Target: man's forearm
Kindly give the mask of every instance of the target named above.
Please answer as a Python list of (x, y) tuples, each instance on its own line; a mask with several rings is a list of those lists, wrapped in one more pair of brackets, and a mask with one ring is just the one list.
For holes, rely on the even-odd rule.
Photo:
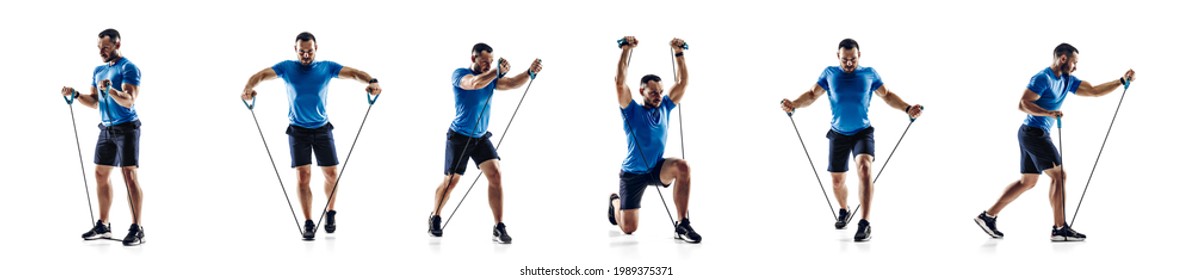
[(884, 101), (891, 107), (901, 111), (905, 111), (909, 105), (897, 95), (892, 92), (888, 91), (885, 97), (884, 96)]
[(1027, 102), (1021, 101), (1019, 107), (1020, 110), (1028, 114), (1036, 116), (1045, 117), (1052, 117), (1050, 111), (1044, 109), (1038, 105), (1032, 102)]
[(1097, 97), (1098, 96), (1103, 96), (1108, 94), (1112, 92), (1119, 87), (1122, 83), (1119, 79), (1114, 81), (1108, 82), (1095, 86), (1093, 96)]

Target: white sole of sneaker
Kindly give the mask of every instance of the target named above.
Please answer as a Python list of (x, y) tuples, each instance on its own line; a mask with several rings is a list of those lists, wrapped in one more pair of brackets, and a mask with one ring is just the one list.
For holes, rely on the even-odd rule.
[(502, 241), (497, 237), (492, 237), (492, 241), (499, 244), (511, 244), (512, 242), (512, 240), (508, 242), (504, 242)]
[(1086, 239), (1082, 238), (1073, 237), (1061, 236), (1052, 236), (1050, 241), (1057, 242), (1064, 242), (1079, 241), (1083, 241)]
[(1001, 239), (1003, 237), (998, 235), (993, 231), (993, 230), (986, 226), (984, 222), (981, 218), (975, 217), (974, 220), (977, 225), (990, 236), (993, 238), (997, 239)]
[(674, 239), (679, 240), (681, 240), (687, 243), (696, 244), (701, 242), (697, 241), (691, 239), (686, 236), (675, 233), (674, 235)]
[(111, 234), (109, 231), (108, 233), (104, 233), (99, 235), (88, 238), (82, 238), (87, 241), (102, 239), (111, 239)]

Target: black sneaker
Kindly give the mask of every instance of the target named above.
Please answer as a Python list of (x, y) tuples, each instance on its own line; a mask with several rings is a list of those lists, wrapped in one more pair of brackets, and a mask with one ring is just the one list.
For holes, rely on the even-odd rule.
[(871, 237), (871, 230), (870, 223), (865, 219), (861, 219), (858, 224), (858, 230), (853, 239), (857, 242), (869, 241)]
[(846, 209), (839, 209), (839, 212), (837, 220), (835, 224), (835, 228), (838, 229), (843, 229), (847, 226), (848, 220), (850, 217), (850, 211)]
[(143, 227), (136, 224), (132, 224), (129, 229), (127, 234), (122, 241), (123, 245), (128, 246), (133, 246), (140, 245), (144, 243), (144, 232)]
[(1087, 236), (1074, 230), (1066, 223), (1063, 227), (1059, 228), (1053, 227), (1051, 238), (1052, 241), (1083, 241)]
[(990, 217), (985, 211), (976, 217), (975, 216), (974, 220), (977, 225), (993, 238), (998, 239), (1003, 238), (1005, 235), (996, 228), (996, 217)]
[(502, 244), (510, 244), (512, 241), (512, 239), (506, 231), (506, 227), (504, 223), (499, 222), (498, 224), (494, 226), (492, 239), (496, 242)]
[(690, 243), (699, 243), (702, 241), (702, 237), (691, 227), (689, 219), (685, 218), (676, 225), (675, 234), (675, 239), (679, 239), (685, 242)]
[(324, 226), (326, 233), (333, 233), (336, 231), (336, 227), (335, 216), (338, 212), (334, 210), (331, 210), (326, 213), (326, 216), (327, 222)]
[(303, 236), (303, 240), (309, 241), (314, 240), (315, 235), (316, 231), (315, 229), (316, 227), (313, 221), (311, 220), (306, 220), (304, 227)]
[(441, 225), (441, 217), (438, 215), (433, 215), (428, 219), (429, 227), (428, 234), (434, 237), (440, 237), (444, 234)]
[(609, 222), (613, 225), (618, 225), (615, 215), (616, 215), (614, 206), (613, 205), (613, 201), (619, 199), (619, 196), (615, 193), (610, 195), (609, 199), (608, 216)]
[(81, 235), (84, 240), (91, 240), (111, 238), (110, 224), (106, 224), (100, 219), (91, 230)]

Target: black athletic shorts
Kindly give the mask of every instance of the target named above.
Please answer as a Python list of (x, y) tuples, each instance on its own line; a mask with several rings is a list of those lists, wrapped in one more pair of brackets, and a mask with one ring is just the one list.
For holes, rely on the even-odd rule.
[(662, 184), (661, 179), (661, 171), (666, 159), (660, 159), (655, 166), (648, 172), (643, 174), (620, 171), (620, 182), (619, 193), (621, 210), (637, 209), (641, 208), (641, 201), (646, 188), (651, 185), (660, 185), (667, 188), (671, 184)]
[(289, 140), (292, 163), (291, 164), (292, 168), (299, 166), (308, 165), (312, 163), (311, 157), (313, 152), (317, 161), (318, 166), (335, 166), (339, 164), (332, 132), (334, 127), (330, 122), (323, 126), (313, 129), (292, 125), (287, 128), (286, 132), (289, 136)]
[(1021, 174), (1038, 174), (1055, 166), (1061, 165), (1061, 159), (1058, 151), (1051, 139), (1050, 134), (1046, 129), (1025, 125), (1021, 125), (1018, 134), (1019, 145), (1021, 154)]
[(494, 159), (500, 160), (495, 147), (490, 140), (492, 133), (488, 132), (478, 138), (474, 138), (461, 134), (449, 129), (446, 135), (446, 143), (444, 175), (455, 174), (463, 175), (467, 167), (465, 164), (470, 157), (477, 166), (486, 161)]
[(875, 127), (868, 127), (852, 135), (845, 135), (837, 132), (830, 129), (826, 136), (829, 140), (829, 159), (828, 172), (845, 172), (849, 170), (849, 162), (852, 152), (853, 158), (860, 154), (866, 154), (874, 157), (875, 146), (873, 134)]
[(94, 164), (101, 165), (122, 167), (129, 166), (138, 166), (140, 129), (141, 123), (138, 119), (133, 121), (124, 123), (108, 127), (101, 124), (99, 126), (100, 132), (95, 149)]

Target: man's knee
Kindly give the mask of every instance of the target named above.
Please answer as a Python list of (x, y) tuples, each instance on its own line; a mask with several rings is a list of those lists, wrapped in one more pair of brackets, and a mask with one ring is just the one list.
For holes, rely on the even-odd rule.
[(308, 178), (310, 177), (312, 172), (311, 170), (311, 166), (309, 165), (305, 165), (301, 166), (295, 167), (296, 174), (301, 178)]
[(631, 225), (627, 223), (620, 226), (622, 232), (626, 234), (630, 234), (634, 233), (637, 229), (637, 225)]
[(125, 166), (120, 168), (121, 170), (122, 175), (126, 177), (131, 177), (137, 174), (137, 167), (135, 166)]
[(110, 176), (111, 171), (111, 167), (97, 167), (94, 174), (98, 181), (107, 181)]
[(498, 169), (494, 169), (489, 172), (485, 172), (486, 179), (488, 180), (489, 184), (491, 187), (496, 186), (500, 187), (502, 175), (503, 172)]
[(623, 210), (622, 215), (622, 220), (619, 226), (623, 233), (627, 234), (631, 234), (637, 231), (638, 226), (638, 222), (636, 217), (631, 217), (631, 215), (627, 215)]
[(871, 172), (872, 168), (872, 164), (873, 156), (865, 154), (860, 154), (862, 155), (858, 155), (856, 159), (858, 171), (860, 173), (867, 174)]
[(444, 179), (444, 183), (442, 187), (449, 189), (453, 188), (457, 185), (460, 180), (462, 176), (462, 174), (456, 174), (452, 173), (454, 174), (446, 175)]
[(336, 170), (334, 166), (330, 166), (332, 167), (325, 167), (321, 168), (323, 174), (325, 178), (329, 179), (329, 181), (334, 181), (338, 176), (337, 170)]
[(1037, 174), (1024, 174), (1019, 182), (1019, 184), (1028, 189), (1034, 188), (1036, 184), (1037, 184), (1039, 175)]
[(831, 180), (834, 188), (839, 188), (844, 187), (844, 184), (846, 180), (845, 175), (843, 172), (835, 172), (831, 174)]
[(1067, 173), (1064, 169), (1059, 166), (1056, 166), (1044, 172), (1052, 179), (1053, 183), (1058, 181), (1062, 182), (1067, 179)]
[(675, 159), (673, 165), (678, 174), (682, 175), (686, 175), (690, 174), (690, 168), (689, 164), (686, 160), (682, 159)]

